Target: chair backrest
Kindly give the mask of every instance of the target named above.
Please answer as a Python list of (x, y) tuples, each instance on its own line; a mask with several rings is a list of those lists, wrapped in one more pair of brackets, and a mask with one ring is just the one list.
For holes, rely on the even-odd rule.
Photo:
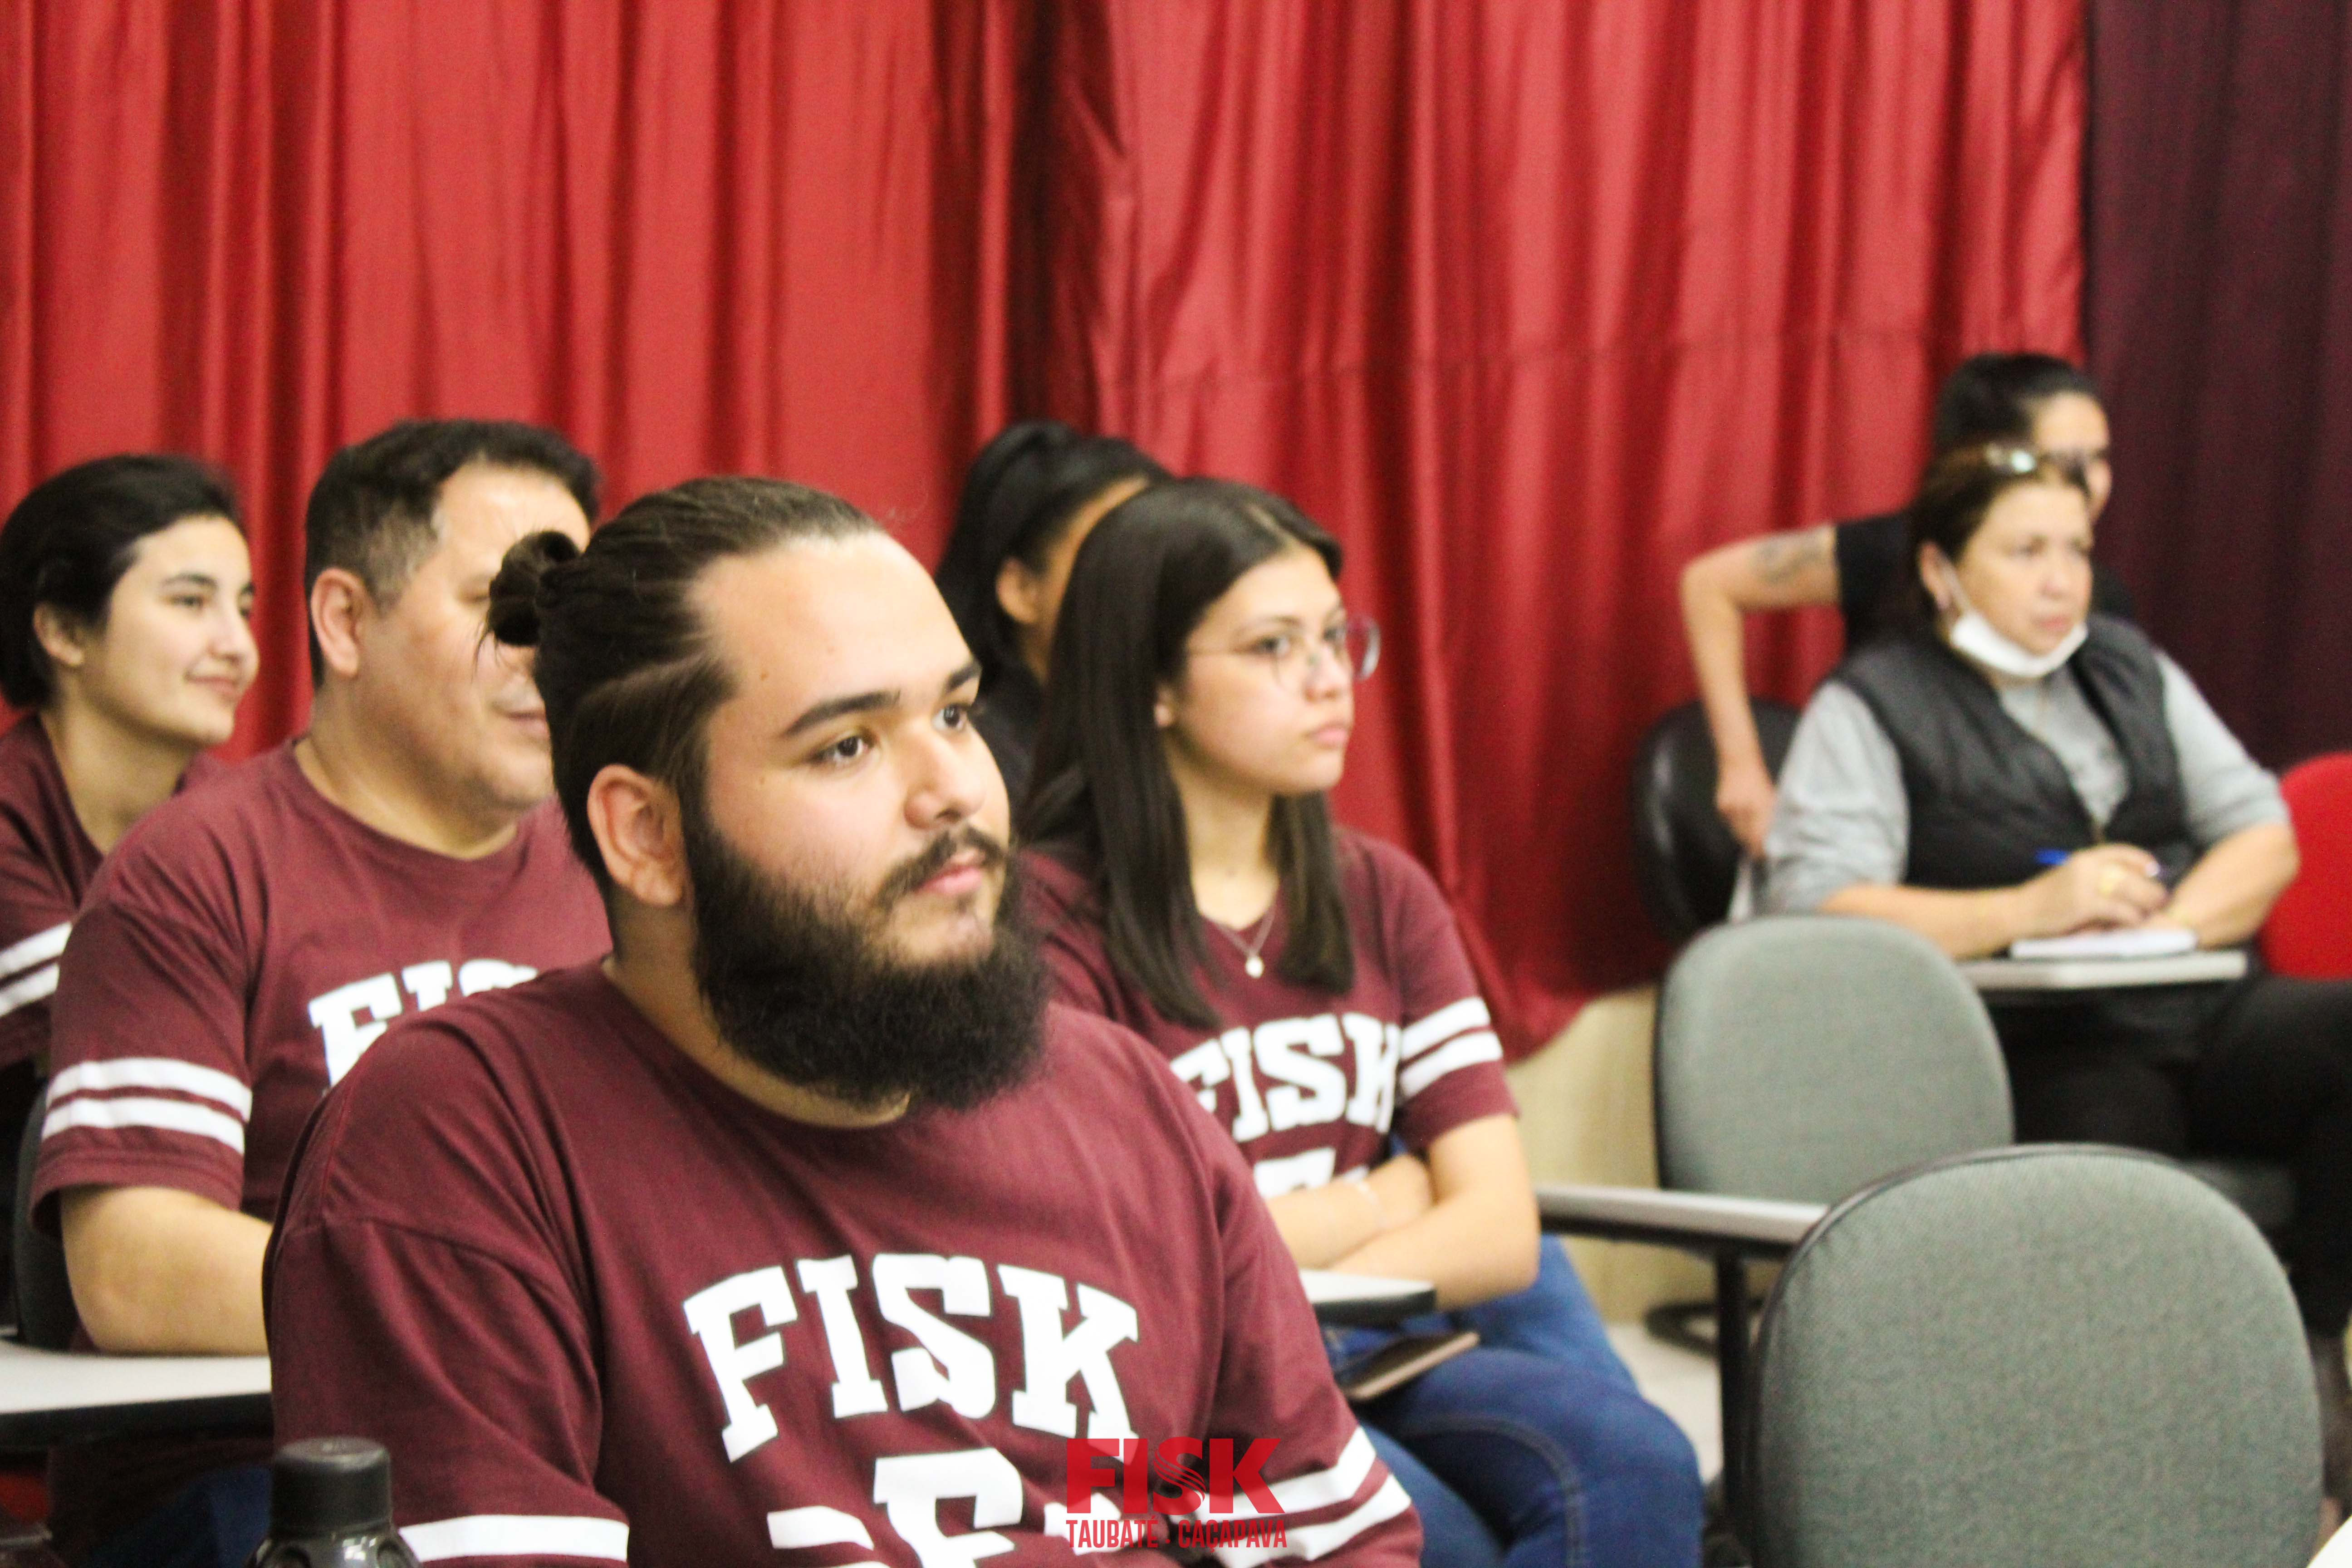
[(2320, 1418), (2299, 1315), (2278, 1262), (2255, 1228), (2225, 1200), (2166, 1161), (2119, 1150), (2043, 1144), (1967, 1156), (1895, 1177), (1833, 1209), (1790, 1258), (1767, 1307), (1754, 1363), (1750, 1535), (1758, 1568), (2042, 1568), (2131, 1563), (2136, 1568), (2286, 1568), (2310, 1560), (2320, 1509)]
[[(1637, 749), (1631, 777), (1630, 802), (1638, 889), (1650, 917), (1665, 940), (1677, 946), (1701, 929), (1723, 921), (1728, 910), (1742, 850), (1715, 807), (1717, 757), (1703, 708), (1694, 700), (1670, 710), (1650, 728)], [(1757, 698), (1750, 702), (1769, 771), (1777, 778), (1800, 717), (1796, 710), (1778, 701)]]
[(1667, 1188), (1829, 1204), (1896, 1171), (1950, 1154), (2010, 1143), (2014, 1131), (2006, 1070), (1985, 1005), (1949, 960), (1921, 936), (1884, 921), (1830, 916), (1779, 916), (1707, 931), (1677, 957), (1662, 987), (1655, 1026), (1654, 1088), (1661, 1178)]
[(33, 1226), (29, 1205), (48, 1096), (46, 1087), (34, 1102), (21, 1136), (16, 1163), (16, 1186), (13, 1204), (11, 1246), (20, 1341), (39, 1348), (58, 1350), (69, 1348), (78, 1321), (68, 1278), (66, 1259), (61, 1243)]
[(2265, 963), (2275, 973), (2306, 978), (2333, 979), (2352, 977), (2352, 752), (2315, 758), (2289, 771), (2282, 781), (2302, 857), (2299, 875), (2275, 903), (2263, 929), (2261, 943)]

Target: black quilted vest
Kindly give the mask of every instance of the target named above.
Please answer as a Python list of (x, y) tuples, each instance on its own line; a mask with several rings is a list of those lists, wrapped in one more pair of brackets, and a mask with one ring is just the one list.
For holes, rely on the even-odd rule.
[[(2057, 755), (2008, 714), (1989, 681), (1931, 634), (1923, 632), (1881, 639), (1849, 657), (1831, 676), (1863, 699), (1899, 755), (1909, 813), (1907, 885), (1959, 890), (2013, 886), (2043, 872), (2040, 850), (2076, 850), (2104, 840), (2133, 844), (2152, 852), (2172, 878), (2194, 862), (2178, 758), (2164, 715), (2161, 670), (2152, 643), (2130, 623), (2094, 614), (2085, 641), (2067, 666), (2122, 753), (2131, 786), (2101, 834), (2095, 829)], [(2227, 987), (2155, 987), (1996, 1005), (1990, 1010), (2005, 1047), (2012, 1050), (2045, 1046), (2108, 1044), (2177, 1060), (2189, 1056)]]
[(2196, 855), (2187, 829), (2179, 762), (2165, 719), (2161, 670), (2152, 644), (2129, 623), (2094, 614), (2086, 640), (2067, 666), (2122, 753), (2131, 785), (2101, 835), (2095, 827), (2057, 755), (2009, 715), (1989, 681), (1928, 633), (1882, 639), (1846, 659), (1832, 676), (1863, 699), (1900, 756), (1910, 818), (1906, 883), (1929, 889), (1967, 889), (2013, 886), (2043, 871), (2038, 851), (2082, 849), (2104, 839), (2147, 847), (2173, 876), (2186, 869)]

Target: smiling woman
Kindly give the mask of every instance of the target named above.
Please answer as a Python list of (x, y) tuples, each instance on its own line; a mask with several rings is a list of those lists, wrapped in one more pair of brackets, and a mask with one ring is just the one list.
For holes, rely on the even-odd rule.
[(26, 495), (0, 531), (0, 693), (26, 713), (0, 742), (0, 1064), (14, 1067), (46, 1047), (46, 990), (72, 912), (99, 861), (144, 813), (182, 785), (207, 748), (228, 739), (238, 702), (257, 675), (257, 650), (247, 625), (254, 586), (236, 501), (225, 479), (186, 458), (121, 455), (65, 470)]
[[(247, 626), (254, 588), (236, 501), (225, 479), (186, 458), (126, 455), (95, 460), (58, 474), (25, 496), (0, 529), (0, 694), (26, 713), (0, 740), (0, 1149), (15, 1150), (17, 1130), (37, 1089), (49, 1042), (49, 1002), (72, 918), (102, 858), (141, 816), (209, 766), (202, 752), (228, 738), (237, 704), (255, 678), (258, 656)], [(7, 1163), (0, 1193), (13, 1192), (14, 1163)]]

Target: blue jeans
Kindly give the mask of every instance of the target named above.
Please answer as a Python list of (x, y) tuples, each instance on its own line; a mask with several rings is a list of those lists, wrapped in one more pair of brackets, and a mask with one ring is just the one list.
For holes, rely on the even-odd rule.
[(1482, 1343), (1358, 1411), (1368, 1435), (1415, 1504), (1424, 1531), (1423, 1563), (1436, 1568), (1690, 1568), (1699, 1558), (1704, 1501), (1696, 1455), (1677, 1426), (1639, 1394), (1561, 1247), (1546, 1237), (1537, 1282), (1527, 1290), (1475, 1307), (1412, 1320), (1393, 1330), (1339, 1330), (1326, 1335), (1334, 1365), (1362, 1356), (1398, 1333), (1475, 1329)]
[(131, 1527), (103, 1541), (83, 1562), (82, 1568), (242, 1568), (267, 1534), (269, 1521), (269, 1469), (264, 1465), (249, 1465), (215, 1472), (200, 1479)]

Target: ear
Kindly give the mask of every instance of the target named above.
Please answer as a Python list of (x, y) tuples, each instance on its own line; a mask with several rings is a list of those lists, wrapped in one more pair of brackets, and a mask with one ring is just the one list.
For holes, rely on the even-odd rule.
[(1153, 708), (1153, 714), (1156, 727), (1162, 730), (1171, 729), (1177, 721), (1173, 695), (1170, 688), (1163, 685), (1156, 688)]
[(33, 629), (40, 647), (53, 667), (61, 669), (79, 670), (88, 657), (84, 638), (88, 636), (87, 628), (80, 619), (50, 604), (36, 605), (33, 618)]
[(633, 769), (615, 763), (602, 768), (591, 784), (586, 799), (587, 819), (612, 881), (639, 902), (654, 908), (671, 908), (684, 900), (688, 889), (681, 820), (676, 795), (667, 785)]
[(320, 572), (308, 596), (310, 625), (327, 670), (346, 680), (355, 678), (361, 669), (361, 631), (375, 607), (367, 588), (356, 574), (343, 568), (330, 567)]
[(1023, 626), (1036, 626), (1043, 618), (1042, 586), (1038, 574), (1016, 557), (1009, 557), (1001, 563), (995, 585), (996, 598), (999, 605), (1009, 618)]
[(1938, 545), (1927, 542), (1919, 546), (1916, 568), (1922, 584), (1940, 613), (1948, 613), (1953, 610), (1951, 583), (1957, 573)]

